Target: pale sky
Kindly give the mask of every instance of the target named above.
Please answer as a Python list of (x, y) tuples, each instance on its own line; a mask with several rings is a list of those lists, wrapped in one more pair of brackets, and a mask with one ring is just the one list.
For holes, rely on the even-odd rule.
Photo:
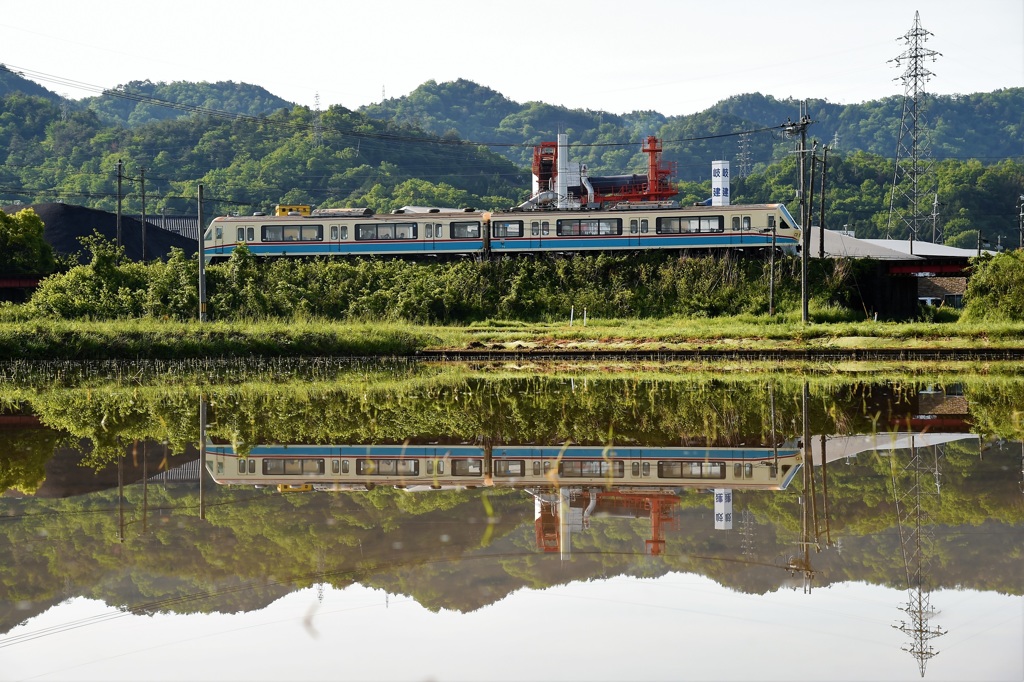
[[(733, 592), (700, 575), (674, 573), (655, 579), (620, 577), (561, 585), (538, 591), (524, 589), (473, 613), (429, 612), (413, 600), (356, 585), (342, 590), (326, 588), (322, 604), (312, 588), (293, 593), (259, 611), (241, 614), (131, 616), (92, 600), (77, 598), (52, 609), (0, 637), (4, 680), (247, 680), (589, 680), (748, 680), (921, 681), (916, 660), (902, 648), (910, 642), (894, 625), (905, 619), (906, 592), (858, 583), (842, 583), (811, 591), (783, 589), (762, 596)], [(926, 682), (1019, 682), (1024, 674), (1024, 597), (985, 592), (942, 590), (932, 594), (931, 603), (938, 611), (929, 625), (947, 633), (929, 642), (939, 654), (928, 662)]]
[(920, 10), (922, 27), (933, 35), (923, 46), (942, 54), (926, 66), (934, 74), (926, 89), (937, 94), (969, 93), (1024, 86), (1024, 3), (1020, 0), (881, 0), (831, 1), (800, 5), (752, 0), (721, 2), (653, 0), (641, 3), (603, 0), (539, 2), (463, 0), (264, 1), (234, 2), (179, 0), (170, 4), (128, 1), (6, 0), (0, 12), (0, 61), (57, 93), (78, 99), (133, 80), (254, 83), (289, 101), (313, 107), (340, 104), (351, 109), (407, 94), (425, 81), (473, 80), (521, 103), (531, 101), (618, 113), (649, 109), (671, 116), (699, 112), (732, 95), (758, 91), (779, 98), (822, 98), (845, 105), (904, 93), (898, 79), (902, 70), (890, 62), (909, 48), (901, 38), (913, 28), (915, 11)]

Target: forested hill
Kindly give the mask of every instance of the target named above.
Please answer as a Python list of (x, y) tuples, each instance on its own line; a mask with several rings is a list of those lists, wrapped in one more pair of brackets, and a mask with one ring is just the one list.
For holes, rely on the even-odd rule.
[[(235, 82), (199, 83), (182, 82), (154, 83), (147, 80), (130, 82), (96, 97), (83, 99), (80, 104), (96, 112), (103, 122), (133, 126), (190, 115), (196, 110), (253, 116), (266, 115), (281, 109), (290, 109), (295, 105), (258, 86)], [(149, 100), (176, 103), (181, 108), (175, 108), (153, 103)]]
[[(644, 168), (644, 160), (638, 150), (641, 137), (654, 134), (665, 141), (665, 159), (678, 163), (680, 180), (705, 179), (712, 160), (722, 158), (738, 162), (745, 147), (751, 168), (778, 160), (778, 152), (793, 145), (777, 134), (755, 134), (742, 143), (738, 136), (705, 139), (715, 135), (774, 127), (799, 118), (801, 102), (754, 93), (733, 96), (700, 113), (684, 116), (667, 117), (654, 111), (635, 111), (623, 115), (553, 106), (538, 102), (515, 103), (493, 90), (465, 80), (441, 83), (428, 81), (408, 95), (361, 108), (369, 117), (411, 124), (438, 135), (452, 135), (475, 141), (525, 145), (496, 150), (522, 165), (529, 165), (533, 144), (554, 139), (559, 131), (568, 132), (570, 144), (582, 145), (573, 151), (573, 159), (587, 164), (592, 173), (617, 173)], [(984, 93), (932, 97), (925, 111), (925, 122), (932, 131), (931, 148), (934, 158), (981, 159), (988, 163), (1024, 155), (1024, 87)], [(845, 152), (863, 151), (891, 159), (895, 154), (903, 107), (903, 96), (895, 96), (858, 104), (842, 105), (814, 99), (807, 101), (807, 111), (814, 122), (808, 130), (809, 136)], [(638, 141), (632, 149), (613, 145), (625, 140)]]

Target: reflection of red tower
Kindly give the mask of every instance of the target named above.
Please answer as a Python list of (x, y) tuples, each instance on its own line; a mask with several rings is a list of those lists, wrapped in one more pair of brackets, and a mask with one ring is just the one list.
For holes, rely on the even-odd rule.
[[(662, 493), (633, 493), (621, 491), (579, 491), (571, 496), (570, 505), (578, 513), (583, 510), (582, 529), (589, 527), (589, 517), (593, 513), (609, 516), (632, 518), (650, 517), (651, 526), (650, 538), (644, 541), (646, 553), (653, 555), (662, 555), (665, 546), (664, 531), (675, 526), (678, 519), (674, 516), (678, 500), (677, 495)], [(560, 529), (562, 520), (559, 516), (559, 504), (555, 496), (540, 494), (535, 496), (535, 528), (537, 548), (545, 552), (557, 552), (562, 549)]]

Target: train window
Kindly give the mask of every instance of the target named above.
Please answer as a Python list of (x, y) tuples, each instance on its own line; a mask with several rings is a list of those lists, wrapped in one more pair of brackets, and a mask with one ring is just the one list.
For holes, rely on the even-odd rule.
[(239, 458), (238, 461), (238, 474), (242, 474), (246, 473), (246, 460)]
[(348, 226), (346, 225), (342, 225), (341, 228), (341, 239), (343, 240), (347, 240), (348, 238)]
[(648, 233), (649, 226), (649, 222), (648, 219), (641, 219), (641, 224), (640, 228), (641, 232), (645, 234)]
[(482, 476), (482, 459), (466, 459), (464, 460), (454, 460), (452, 463), (452, 476)]
[(742, 220), (744, 229), (749, 230), (751, 227), (751, 217), (749, 216), (743, 216)]
[(633, 462), (631, 466), (631, 472), (633, 477), (639, 477), (640, 473), (640, 462)]
[(665, 218), (659, 217), (656, 221), (656, 234), (678, 234), (681, 230), (680, 226), (681, 222), (681, 218)]
[[(433, 475), (434, 464), (433, 460), (427, 460), (425, 464), (425, 473), (428, 475)], [(430, 226), (428, 223), (428, 230)]]
[(740, 230), (740, 220), (739, 216), (733, 216), (731, 220), (731, 224), (732, 230), (736, 231)]
[(768, 214), (767, 219), (767, 225), (770, 230), (776, 227), (776, 216)]
[(636, 219), (632, 219), (630, 222), (630, 230), (629, 230), (631, 234), (637, 234), (639, 230), (639, 221)]
[(255, 232), (254, 227), (250, 226), (246, 226), (246, 239), (249, 243), (255, 241)]
[(435, 238), (442, 238), (443, 234), (442, 223), (437, 223), (439, 224), (435, 224)]
[(534, 476), (538, 476), (540, 475), (541, 465), (540, 461), (534, 461), (533, 464), (533, 474)]
[(494, 468), (493, 472), (494, 476), (501, 476), (505, 477), (518, 476), (523, 476), (525, 473), (525, 460), (499, 460), (494, 462)]
[(403, 476), (413, 476), (418, 475), (419, 466), (419, 462), (415, 460), (397, 459), (356, 459), (356, 473), (360, 475)]
[(325, 473), (325, 460), (321, 458), (269, 458), (263, 460), (263, 475), (298, 475), (321, 474)]
[(381, 223), (377, 224), (356, 224), (356, 240), (366, 240), (415, 239), (417, 235), (417, 223)]
[(531, 224), (531, 236), (539, 236), (540, 232), (540, 223), (537, 221), (533, 221)]
[(749, 478), (753, 477), (753, 463), (744, 463), (744, 477)]
[(642, 465), (642, 475), (646, 477), (650, 475), (650, 463), (645, 461)]
[(492, 237), (519, 237), (523, 236), (523, 221), (494, 221), (492, 224)]
[(425, 228), (426, 232), (425, 236), (428, 240), (433, 238), (433, 223), (427, 223)]
[(742, 478), (743, 474), (743, 467), (742, 463), (735, 463), (734, 466), (733, 476), (736, 480)]
[(339, 233), (339, 229), (337, 225), (330, 225), (330, 240), (337, 240)]
[(219, 240), (223, 239), (223, 229), (221, 226), (217, 226), (215, 230), (215, 237), (218, 241)]
[(336, 474), (340, 473), (340, 460), (336, 459), (332, 460), (332, 473)]
[(455, 239), (476, 238), (480, 237), (480, 222), (453, 222), (451, 225), (451, 238)]
[(695, 462), (658, 461), (658, 477), (663, 478), (706, 479), (725, 479), (725, 462), (709, 462), (705, 461)]
[(543, 467), (545, 476), (549, 473), (551, 467), (551, 463), (547, 461), (545, 461)]
[(443, 461), (438, 461), (437, 464), (437, 474), (439, 475), (443, 475), (445, 466)]
[(605, 460), (571, 460), (560, 462), (558, 472), (560, 476), (568, 478), (591, 477), (601, 477), (610, 476), (614, 478), (624, 478), (624, 462), (620, 460), (609, 461)]
[(250, 458), (248, 461), (248, 473), (250, 474), (254, 474), (256, 469), (256, 462), (255, 460)]
[(350, 470), (350, 465), (349, 460), (342, 460), (342, 473), (344, 474), (348, 474)]
[(622, 235), (622, 219), (563, 219), (556, 221), (556, 235), (565, 236)]
[(236, 242), (244, 242), (245, 238), (245, 227), (238, 227), (237, 229)]
[(550, 225), (549, 221), (542, 221), (542, 236), (548, 236), (550, 233)]

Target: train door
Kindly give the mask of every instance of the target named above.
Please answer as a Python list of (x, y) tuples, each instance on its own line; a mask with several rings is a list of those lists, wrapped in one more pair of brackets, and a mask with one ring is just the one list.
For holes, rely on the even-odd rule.
[(225, 230), (224, 226), (218, 223), (214, 225), (214, 232), (213, 236), (214, 240), (214, 247), (220, 249), (224, 246), (224, 241), (225, 237), (224, 234)]
[(424, 250), (431, 254), (437, 250), (437, 242), (444, 237), (444, 232), (443, 223), (434, 223), (428, 222), (425, 224), (424, 245)]
[(632, 249), (641, 247), (641, 239), (649, 231), (649, 218), (644, 218), (636, 217), (628, 219), (628, 225), (625, 231), (628, 233), (627, 246)]

